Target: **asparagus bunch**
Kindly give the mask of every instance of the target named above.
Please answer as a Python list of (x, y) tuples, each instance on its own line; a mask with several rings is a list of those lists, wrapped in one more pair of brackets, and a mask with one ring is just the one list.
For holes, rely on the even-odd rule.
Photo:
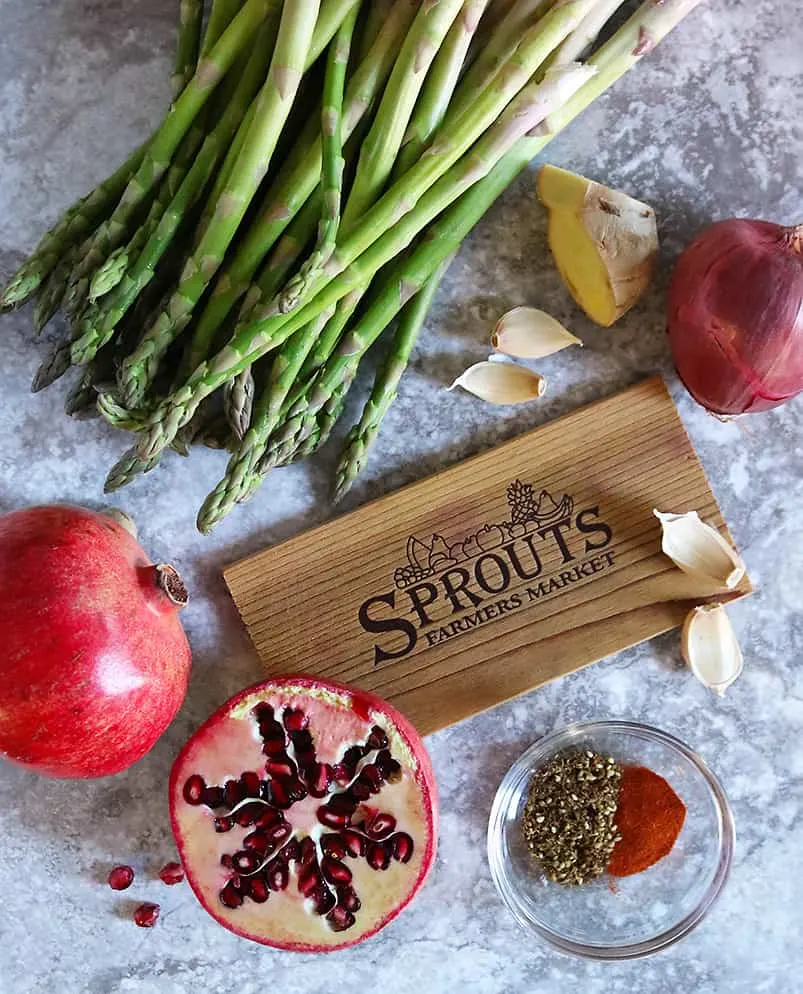
[(331, 436), (365, 353), (387, 332), (387, 349), (361, 416), (348, 434), (336, 473), (335, 496), (340, 498), (356, 479), (391, 404), (449, 260), (494, 200), (549, 140), (660, 42), (701, 0), (646, 0), (613, 35), (607, 27), (624, 0), (317, 0), (214, 0), (205, 21), (200, 0), (180, 0), (173, 104), (154, 134), (110, 177), (72, 207), (46, 235), (0, 295), (0, 306), (12, 308), (36, 296), (35, 323), (40, 330), (60, 305), (70, 317), (70, 328), (37, 373), (33, 389), (41, 389), (75, 366), (82, 367), (66, 401), (67, 412), (80, 417), (95, 409), (111, 426), (135, 433), (135, 443), (111, 471), (106, 489), (115, 489), (156, 466), (168, 446), (186, 455), (194, 442), (230, 450), (229, 466), (199, 513), (199, 529), (208, 531), (238, 504), (254, 496), (271, 468), (310, 455)]

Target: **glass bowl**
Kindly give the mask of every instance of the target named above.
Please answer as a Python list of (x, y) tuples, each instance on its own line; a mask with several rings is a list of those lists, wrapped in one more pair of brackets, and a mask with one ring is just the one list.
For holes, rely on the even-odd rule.
[[(596, 959), (617, 960), (645, 956), (665, 948), (683, 938), (700, 923), (720, 893), (729, 875), (735, 840), (733, 817), (721, 784), (700, 757), (680, 740), (654, 727), (627, 721), (590, 721), (571, 725), (536, 742), (514, 763), (501, 782), (491, 809), (488, 836), (488, 855), (492, 876), (502, 898), (518, 922), (563, 952)], [(531, 774), (558, 753), (572, 748), (589, 749), (610, 755), (624, 765), (644, 765), (665, 778), (688, 808), (683, 828), (671, 853), (644, 872), (617, 879), (606, 875), (582, 887), (568, 887), (548, 881), (527, 849), (519, 830)]]

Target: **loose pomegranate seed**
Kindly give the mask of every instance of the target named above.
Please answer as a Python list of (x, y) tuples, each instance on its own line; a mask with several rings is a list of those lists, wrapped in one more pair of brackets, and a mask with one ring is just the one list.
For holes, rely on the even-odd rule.
[(158, 919), (160, 912), (160, 905), (147, 902), (139, 906), (134, 912), (133, 918), (136, 925), (143, 928), (148, 928), (153, 927)]
[(232, 881), (229, 881), (219, 893), (219, 899), (224, 905), (230, 908), (236, 908), (241, 906), (244, 900), (242, 895), (234, 886)]
[(215, 818), (214, 823), (214, 830), (218, 833), (222, 833), (230, 831), (233, 827), (235, 823), (233, 818), (225, 816)]
[(200, 775), (195, 774), (189, 777), (184, 786), (183, 791), (184, 800), (191, 805), (200, 805), (203, 800), (203, 796), (206, 784)]
[(270, 757), (265, 765), (265, 772), (272, 777), (290, 778), (295, 776), (297, 772), (296, 764), (288, 757), (276, 758)]
[(317, 810), (317, 818), (323, 824), (328, 827), (338, 829), (346, 828), (350, 823), (350, 815), (345, 813), (340, 813), (333, 811), (328, 806), (320, 806)]
[(251, 771), (242, 773), (240, 779), (240, 786), (244, 797), (258, 797), (260, 789), (260, 779), (257, 773)]
[(380, 840), (385, 838), (391, 834), (396, 827), (396, 820), (392, 815), (380, 813), (373, 818), (366, 828), (366, 833), (370, 838)]
[(342, 859), (347, 855), (348, 850), (343, 840), (339, 834), (331, 833), (325, 833), (321, 836), (320, 843), (321, 847), (324, 853), (337, 859)]
[(326, 879), (333, 883), (345, 884), (350, 883), (352, 876), (351, 870), (343, 863), (338, 860), (328, 856), (324, 856), (321, 862), (321, 870)]
[(378, 842), (372, 842), (367, 846), (366, 853), (366, 859), (371, 867), (376, 870), (386, 870), (389, 866), (391, 855), (391, 848), (385, 844)]
[(366, 841), (365, 837), (353, 830), (349, 829), (345, 829), (340, 833), (340, 837), (348, 850), (350, 855), (356, 857), (362, 856), (365, 850)]
[(132, 884), (135, 875), (133, 868), (127, 865), (122, 865), (113, 868), (110, 872), (108, 878), (108, 883), (111, 889), (118, 891), (125, 890)]
[(372, 750), (381, 750), (387, 748), (388, 744), (388, 739), (386, 733), (378, 726), (373, 726), (365, 744), (367, 749)]
[(219, 808), (225, 806), (225, 794), (223, 788), (216, 786), (205, 788), (203, 795), (203, 804), (211, 808)]
[(250, 879), (248, 895), (255, 903), (265, 903), (269, 897), (269, 890), (267, 882), (260, 877), (254, 877)]
[(297, 732), (306, 729), (308, 725), (308, 718), (302, 710), (288, 708), (283, 712), (282, 720), (285, 728), (290, 732)]
[(337, 887), (337, 903), (342, 907), (352, 912), (358, 911), (361, 906), (361, 902), (353, 887), (346, 885)]
[(159, 872), (160, 879), (166, 884), (171, 886), (181, 883), (184, 879), (184, 872), (180, 863), (176, 862), (168, 862)]
[(393, 858), (400, 862), (405, 863), (409, 862), (413, 854), (414, 848), (413, 840), (407, 833), (401, 832), (392, 836), (388, 841), (392, 850)]
[(355, 917), (351, 912), (344, 908), (335, 906), (326, 916), (332, 930), (337, 932), (344, 931), (353, 926), (355, 922)]
[(274, 891), (282, 891), (287, 888), (289, 881), (289, 869), (285, 863), (274, 859), (266, 868), (266, 874), (268, 887)]

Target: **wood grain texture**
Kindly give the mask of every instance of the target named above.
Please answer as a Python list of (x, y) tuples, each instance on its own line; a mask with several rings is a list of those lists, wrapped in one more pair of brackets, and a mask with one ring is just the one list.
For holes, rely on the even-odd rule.
[(660, 527), (652, 508), (677, 512), (694, 509), (727, 535), (716, 501), (662, 380), (656, 378), (572, 413), (483, 454), (226, 568), (224, 577), (268, 673), (304, 672), (351, 683), (385, 696), (410, 717), (424, 735), (680, 624), (691, 605), (712, 599), (733, 599), (750, 591), (749, 580), (728, 594), (700, 587), (660, 552)]

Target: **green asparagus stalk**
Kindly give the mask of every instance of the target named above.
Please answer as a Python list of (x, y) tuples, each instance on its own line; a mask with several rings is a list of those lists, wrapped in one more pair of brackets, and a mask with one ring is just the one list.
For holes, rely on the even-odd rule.
[[(257, 212), (257, 219), (231, 261), (220, 273), (214, 290), (199, 320), (193, 336), (189, 365), (192, 370), (206, 359), (217, 332), (235, 304), (249, 289), (252, 278), (272, 247), (319, 184), (321, 173), (321, 142), (318, 138), (296, 168), (272, 185)], [(350, 138), (387, 79), (417, 7), (417, 0), (397, 0), (374, 46), (347, 85), (343, 119), (343, 136)], [(272, 294), (262, 299), (266, 302), (272, 298)]]
[(118, 169), (115, 173), (66, 211), (57, 224), (45, 234), (32, 254), (13, 276), (0, 296), (0, 310), (22, 305), (31, 297), (67, 252), (87, 236), (104, 216), (111, 211), (144, 158), (146, 145), (142, 145)]
[(294, 101), (307, 59), (318, 10), (318, 0), (308, 0), (303, 4), (286, 4), (283, 8), (276, 42), (267, 79), (258, 98), (258, 110), (244, 147), (230, 178), (214, 209), (214, 216), (184, 268), (177, 287), (155, 322), (146, 332), (140, 344), (121, 370), (120, 385), (124, 398), (141, 398), (152, 380), (162, 356), (190, 321), (194, 308), (218, 270), (244, 216), (268, 169), (279, 138)]
[(441, 48), (438, 52), (428, 74), (419, 100), (416, 106), (394, 169), (394, 178), (400, 177), (414, 165), (424, 152), (436, 130), (443, 121), (465, 62), (469, 48), (487, 4), (489, 0), (467, 0), (464, 7), (452, 25)]
[(389, 353), (376, 375), (372, 390), (358, 423), (350, 430), (336, 472), (334, 500), (339, 501), (349, 489), (365, 465), (369, 449), (378, 434), (382, 420), (395, 399), (399, 382), (406, 368), (415, 343), (422, 329), (440, 283), (451, 260), (449, 256), (436, 270), (416, 295), (405, 307), (394, 335)]
[(369, 0), (369, 9), (360, 32), (358, 58), (361, 63), (374, 44), (393, 8), (394, 0)]
[(127, 236), (138, 210), (146, 201), (169, 167), (170, 162), (183, 138), (217, 86), (274, 6), (276, 0), (247, 0), (244, 6), (198, 66), (197, 70), (149, 144), (141, 163), (125, 189), (111, 217), (103, 223), (81, 249), (81, 262), (73, 274), (72, 283), (93, 275), (95, 270)]
[(204, 35), (200, 55), (202, 59), (208, 56), (225, 31), (241, 10), (244, 0), (213, 0)]
[[(91, 311), (81, 323), (79, 336), (73, 346), (73, 360), (77, 365), (86, 362), (114, 335), (114, 330), (152, 278), (158, 264), (172, 244), (186, 215), (198, 201), (244, 114), (247, 106), (265, 78), (266, 63), (275, 34), (277, 9), (263, 22), (257, 33), (257, 41), (236, 88), (214, 130), (206, 138), (201, 149), (172, 199), (164, 209), (132, 267), (124, 273), (112, 296), (104, 300), (102, 307)], [(124, 402), (133, 408), (142, 402), (142, 390), (123, 390)], [(143, 362), (144, 342), (134, 353), (138, 361)], [(121, 371), (121, 385), (127, 382), (126, 371), (129, 358)]]
[(34, 309), (33, 323), (36, 335), (40, 334), (58, 310), (67, 287), (67, 282), (76, 259), (77, 247), (73, 246), (65, 254), (54, 269), (50, 273), (40, 288)]
[(573, 32), (553, 54), (550, 65), (564, 65), (577, 60), (583, 55), (588, 47), (594, 43), (604, 27), (610, 19), (623, 4), (625, 0), (600, 0), (599, 4), (589, 12), (577, 31)]
[(346, 231), (353, 229), (366, 210), (375, 203), (389, 178), (416, 102), (430, 66), (463, 4), (463, 0), (440, 0), (435, 4), (424, 4), (411, 26), (384, 91), (374, 122), (363, 144), (351, 190), (343, 212), (343, 226)]
[(340, 224), (342, 189), (345, 161), (343, 153), (343, 138), (342, 119), (346, 74), (358, 10), (357, 6), (344, 21), (331, 45), (324, 84), (321, 126), (322, 156), (322, 208), (317, 240), (314, 251), (294, 279), (288, 283), (286, 293), (296, 297), (312, 274), (317, 273), (328, 260), (334, 250)]
[[(429, 240), (409, 258), (408, 263), (412, 271), (421, 266), (421, 253), (431, 255), (429, 269), (423, 276), (428, 279), (435, 266), (455, 248), (481, 215), (533, 156), (541, 151), (554, 135), (635, 64), (703, 0), (648, 0), (589, 61), (597, 72), (560, 110), (549, 115), (542, 126), (543, 135), (534, 135), (522, 140), (484, 177), (445, 214), (435, 227), (442, 232), (450, 225), (453, 230), (452, 240), (442, 237), (439, 244), (446, 243), (441, 256)], [(110, 474), (107, 485), (113, 487), (127, 481), (146, 468), (153, 468), (161, 450), (189, 418), (201, 400), (276, 344), (277, 323), (283, 325), (282, 333), (291, 333), (296, 323), (310, 321), (310, 312), (330, 305), (333, 293), (321, 293), (313, 308), (304, 308), (235, 337), (218, 355), (195, 370), (187, 382), (162, 403), (151, 419), (151, 426), (139, 445), (126, 454)], [(404, 247), (421, 227), (429, 221), (428, 212), (438, 198), (434, 194), (402, 220), (371, 249), (363, 263), (378, 268)], [(391, 304), (398, 302), (398, 286), (389, 290)]]
[(273, 362), (268, 383), (262, 393), (255, 416), (256, 425), (249, 428), (236, 453), (232, 456), (224, 478), (207, 498), (199, 513), (197, 522), (199, 530), (205, 533), (219, 520), (230, 511), (249, 485), (250, 477), (263, 449), (264, 433), (262, 426), (265, 422), (275, 425), (281, 412), (283, 403), (297, 376), (305, 359), (335, 309), (331, 308), (320, 313), (317, 318), (291, 338), (279, 361)]
[(70, 356), (70, 339), (68, 337), (57, 342), (51, 349), (36, 371), (31, 386), (31, 393), (39, 392), (52, 384), (67, 372), (71, 365)]
[(175, 99), (181, 94), (194, 73), (197, 66), (201, 42), (203, 14), (203, 0), (180, 0), (178, 37), (174, 72), (171, 80)]

